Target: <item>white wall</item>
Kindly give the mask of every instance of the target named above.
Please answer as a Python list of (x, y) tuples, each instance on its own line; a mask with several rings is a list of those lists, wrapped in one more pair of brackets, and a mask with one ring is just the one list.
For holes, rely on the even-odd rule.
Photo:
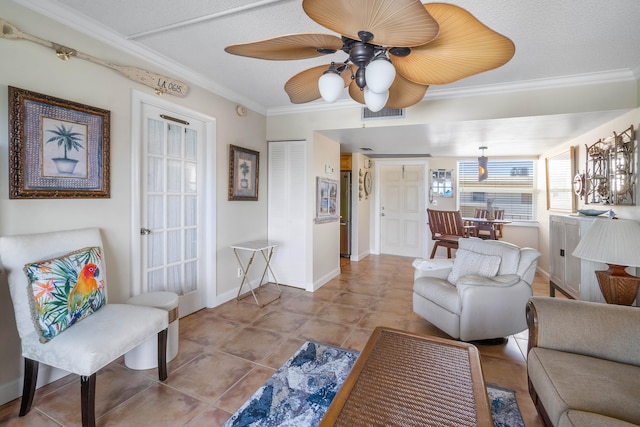
[[(317, 289), (330, 280), (340, 274), (340, 220), (332, 222), (313, 224), (313, 288)], [(339, 144), (321, 135), (315, 134), (313, 145), (313, 183), (314, 191), (311, 193), (315, 195), (316, 176), (338, 181), (339, 190), (340, 168), (340, 157)], [(316, 207), (314, 203), (313, 213), (315, 217)], [(327, 167), (331, 169), (327, 173)]]
[[(103, 233), (108, 269), (110, 302), (121, 302), (130, 296), (131, 256), (131, 216), (132, 175), (131, 168), (131, 89), (152, 93), (151, 89), (127, 79), (112, 70), (75, 58), (65, 62), (58, 59), (52, 50), (27, 41), (2, 39), (0, 43), (0, 57), (4, 58), (0, 71), (0, 234), (7, 235), (94, 226), (100, 227)], [(7, 86), (12, 86), (105, 109), (111, 111), (111, 197), (107, 199), (78, 199), (10, 200), (8, 196), (8, 129)], [(244, 118), (236, 115), (235, 104), (198, 87), (192, 87), (188, 97), (178, 98), (165, 95), (163, 99), (217, 119), (217, 147), (207, 147), (216, 151), (217, 166), (208, 172), (215, 173), (216, 186), (217, 212), (210, 219), (216, 218), (217, 237), (216, 248), (217, 276), (207, 281), (219, 297), (237, 288), (236, 262), (229, 245), (242, 241), (266, 237), (267, 206), (266, 181), (266, 118), (250, 110)], [(118, 51), (15, 4), (8, 0), (0, 0), (1, 16), (24, 31), (118, 64), (138, 66), (162, 73), (160, 69)], [(18, 340), (8, 291), (5, 284), (0, 284), (0, 404), (18, 396), (22, 366)], [(229, 143), (261, 152), (259, 198), (257, 202), (228, 202), (227, 197)]]
[[(356, 245), (352, 249), (351, 261), (359, 261), (371, 253), (371, 242), (374, 241), (372, 222), (372, 194), (367, 197), (364, 191), (364, 189), (360, 190), (360, 186), (364, 184), (359, 181), (364, 178), (364, 174), (367, 170), (372, 173), (376, 162), (361, 154), (355, 153), (352, 157), (352, 166), (353, 170), (352, 183), (352, 197), (354, 209), (353, 215), (356, 220), (353, 225), (357, 232), (357, 236), (353, 240)], [(365, 166), (365, 160), (371, 160), (371, 164), (369, 170)], [(362, 177), (359, 173), (362, 172)]]

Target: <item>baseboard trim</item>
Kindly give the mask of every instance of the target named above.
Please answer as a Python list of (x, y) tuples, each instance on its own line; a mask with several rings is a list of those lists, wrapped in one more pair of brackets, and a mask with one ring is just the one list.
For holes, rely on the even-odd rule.
[(311, 289), (306, 289), (309, 291), (313, 292), (317, 290), (325, 284), (334, 278), (340, 275), (341, 271), (340, 270), (340, 266), (329, 273), (313, 283)]

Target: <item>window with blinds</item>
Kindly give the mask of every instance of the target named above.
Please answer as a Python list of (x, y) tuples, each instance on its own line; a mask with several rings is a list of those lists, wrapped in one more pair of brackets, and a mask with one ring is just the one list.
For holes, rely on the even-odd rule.
[(488, 165), (488, 178), (482, 182), (478, 182), (478, 161), (464, 161), (458, 162), (458, 205), (463, 217), (473, 217), (476, 208), (487, 209), (487, 201), (493, 199), (493, 209), (501, 209), (505, 211), (503, 218), (514, 221), (527, 221), (534, 220), (534, 160), (489, 160)]

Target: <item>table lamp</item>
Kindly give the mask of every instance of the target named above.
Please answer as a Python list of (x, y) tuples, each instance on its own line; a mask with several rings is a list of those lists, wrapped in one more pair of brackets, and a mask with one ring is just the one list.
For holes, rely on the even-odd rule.
[(609, 269), (595, 272), (602, 293), (607, 303), (623, 305), (631, 305), (637, 296), (640, 283), (640, 278), (629, 274), (624, 270), (629, 266), (640, 267), (640, 224), (634, 221), (618, 219), (595, 219), (591, 227), (587, 230), (574, 251), (573, 256), (583, 259), (608, 264)]

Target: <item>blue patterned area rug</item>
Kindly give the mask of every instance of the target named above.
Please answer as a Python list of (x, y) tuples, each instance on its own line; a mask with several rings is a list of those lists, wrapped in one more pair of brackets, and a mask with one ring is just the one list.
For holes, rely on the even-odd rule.
[(514, 391), (494, 385), (487, 385), (487, 392), (491, 405), (491, 409), (495, 427), (524, 427), (524, 422), (521, 416)]
[[(357, 358), (357, 352), (314, 342), (306, 342), (284, 365), (233, 414), (223, 427), (314, 427), (318, 425), (338, 390), (343, 383)], [(487, 386), (495, 427), (524, 427), (513, 391), (494, 386)]]

